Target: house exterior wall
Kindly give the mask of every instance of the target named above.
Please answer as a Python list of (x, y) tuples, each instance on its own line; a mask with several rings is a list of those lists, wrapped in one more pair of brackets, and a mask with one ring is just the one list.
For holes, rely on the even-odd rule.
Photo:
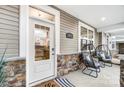
[[(69, 14), (64, 11), (58, 9), (60, 12), (60, 54), (58, 54), (57, 59), (57, 75), (60, 76), (67, 74), (69, 74), (71, 72), (75, 71), (79, 69), (82, 69), (84, 66), (82, 62), (80, 60), (79, 56), (80, 54), (78, 50), (79, 43), (78, 40), (79, 36), (78, 32), (79, 33), (78, 29), (79, 25), (79, 21), (81, 21), (82, 23), (82, 21), (76, 18)], [(66, 33), (72, 33), (73, 35), (73, 39), (67, 38), (66, 37)], [(88, 25), (84, 23), (85, 25), (90, 26)], [(96, 41), (97, 39), (98, 38), (94, 39)]]
[(73, 54), (59, 55), (57, 57), (57, 68), (58, 66), (57, 71), (58, 76), (62, 76), (70, 73), (71, 72), (78, 70), (83, 68), (84, 66), (80, 60), (79, 55), (79, 53), (75, 54)]
[(124, 87), (124, 60), (121, 60), (120, 63), (121, 63), (120, 68), (120, 86), (123, 87)]
[(119, 43), (119, 54), (124, 54), (124, 43)]
[(119, 53), (119, 43), (116, 43), (116, 50), (111, 50), (112, 56), (114, 57), (118, 57), (116, 55), (120, 54)]
[(14, 59), (10, 61), (7, 61), (3, 68), (4, 73), (5, 77), (4, 79), (5, 79), (2, 85), (4, 87), (25, 87), (26, 85), (26, 63), (25, 59), (21, 58), (17, 58), (19, 59)]
[[(64, 12), (60, 11), (60, 53), (62, 54), (65, 53), (63, 54), (68, 54), (71, 53), (69, 54), (76, 53), (78, 52), (78, 20), (75, 18)], [(66, 38), (66, 33), (72, 33), (73, 34), (73, 38), (72, 39), (68, 38)]]
[(19, 6), (13, 5), (1, 5), (0, 8), (0, 55), (1, 57), (3, 53), (6, 47), (7, 47), (7, 50), (5, 56), (8, 57), (19, 56)]
[(102, 32), (97, 32), (98, 34), (97, 33), (98, 37), (98, 45), (102, 44)]
[(102, 32), (102, 44), (107, 44), (107, 42), (106, 33)]
[[(98, 46), (100, 41), (99, 40), (99, 34), (96, 30), (95, 33), (95, 44), (94, 44), (96, 48)], [(100, 36), (100, 38), (101, 38), (101, 37)]]
[[(79, 20), (69, 14), (65, 12), (60, 10), (60, 54), (58, 54), (57, 59), (57, 74), (58, 76), (62, 76), (66, 74), (69, 74), (71, 72), (79, 69), (79, 65), (80, 61), (79, 62), (78, 46), (78, 24)], [(68, 38), (66, 38), (66, 33), (71, 33), (73, 34), (73, 38), (72, 39)]]
[[(2, 82), (0, 86), (5, 87), (25, 87), (26, 85), (26, 64), (25, 55), (22, 59), (22, 57), (20, 57), (20, 38), (23, 38), (21, 37), (20, 36), (20, 6), (18, 5), (0, 5), (0, 59), (1, 63), (4, 62), (4, 63), (1, 69), (0, 70), (0, 78), (2, 75), (1, 73), (4, 73), (4, 82)], [(4, 58), (5, 59), (1, 59), (5, 50), (6, 47), (7, 49)], [(23, 43), (24, 45), (24, 40)]]

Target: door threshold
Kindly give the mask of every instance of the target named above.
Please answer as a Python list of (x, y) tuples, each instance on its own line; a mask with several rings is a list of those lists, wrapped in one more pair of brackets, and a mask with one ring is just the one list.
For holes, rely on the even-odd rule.
[(47, 77), (43, 79), (38, 80), (31, 83), (29, 83), (29, 87), (32, 87), (44, 82), (51, 80), (57, 77), (55, 75), (51, 75), (53, 76)]

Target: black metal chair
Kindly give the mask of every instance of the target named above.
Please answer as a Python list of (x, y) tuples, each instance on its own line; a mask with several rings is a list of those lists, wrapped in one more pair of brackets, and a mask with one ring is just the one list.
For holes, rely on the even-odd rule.
[[(88, 48), (90, 52), (86, 52), (82, 51), (80, 55), (80, 59), (83, 63), (85, 66), (85, 67), (82, 71), (84, 74), (97, 78), (98, 76), (99, 71), (100, 73), (100, 65), (98, 61), (94, 60), (92, 55), (91, 54), (91, 49), (90, 51), (91, 44), (87, 44), (87, 45), (83, 47), (90, 47)], [(91, 72), (90, 73), (86, 73), (85, 71), (87, 70)], [(92, 75), (93, 72), (95, 72), (95, 75)]]
[[(112, 56), (110, 51), (108, 47), (106, 46), (108, 45), (99, 45), (98, 48), (97, 46), (95, 51), (96, 51), (97, 58), (98, 56), (99, 61), (101, 61), (105, 64), (103, 65), (106, 66), (112, 67)], [(111, 65), (108, 65), (109, 63)], [(107, 62), (108, 64), (106, 64)], [(105, 47), (106, 47), (106, 48), (105, 49)]]
[[(99, 61), (98, 63), (95, 59), (94, 61), (90, 55), (84, 55), (83, 53), (83, 55), (84, 61), (83, 59), (85, 67), (82, 71), (83, 73), (96, 78), (98, 77), (98, 72), (100, 72), (100, 66)], [(85, 69), (90, 70), (90, 73), (89, 74), (84, 71), (87, 70)], [(95, 76), (91, 74), (93, 73), (91, 72), (95, 72), (97, 74)]]

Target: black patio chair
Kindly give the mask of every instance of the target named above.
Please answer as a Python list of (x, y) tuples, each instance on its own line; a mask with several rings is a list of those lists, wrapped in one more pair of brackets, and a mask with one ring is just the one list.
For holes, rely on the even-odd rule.
[[(96, 51), (97, 58), (98, 56), (99, 61), (101, 61), (105, 64), (103, 65), (106, 66), (112, 67), (112, 56), (110, 51), (107, 45), (99, 45), (98, 48), (97, 46), (95, 51)], [(106, 47), (106, 48), (105, 49), (105, 47)], [(107, 63), (107, 64), (106, 65), (106, 63)], [(109, 64), (111, 65), (108, 65)]]
[[(91, 50), (89, 50), (90, 52), (86, 52), (82, 51), (80, 55), (80, 58), (85, 66), (85, 67), (82, 71), (84, 74), (97, 78), (98, 76), (99, 71), (100, 73), (100, 65), (98, 61), (93, 59), (93, 56), (91, 55)], [(88, 47), (86, 46), (90, 47), (87, 49), (90, 49), (91, 45), (92, 44), (88, 44), (85, 46), (83, 47)], [(85, 71), (87, 70), (91, 72), (90, 73), (86, 73)], [(95, 72), (95, 75), (92, 75), (93, 72)]]
[[(89, 55), (84, 55), (83, 53), (83, 62), (85, 66), (85, 68), (81, 71), (85, 74), (96, 78), (98, 77), (98, 73), (100, 72), (100, 65), (98, 61), (91, 59), (93, 58)], [(85, 69), (90, 70), (90, 73), (89, 74), (84, 71), (87, 70)], [(91, 72), (95, 72), (97, 74), (95, 76), (91, 74), (93, 73)]]

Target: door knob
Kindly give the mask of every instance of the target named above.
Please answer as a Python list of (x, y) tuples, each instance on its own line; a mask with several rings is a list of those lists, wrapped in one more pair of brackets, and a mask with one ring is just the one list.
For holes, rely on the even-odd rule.
[(55, 48), (52, 48), (52, 54), (53, 56), (55, 52)]

